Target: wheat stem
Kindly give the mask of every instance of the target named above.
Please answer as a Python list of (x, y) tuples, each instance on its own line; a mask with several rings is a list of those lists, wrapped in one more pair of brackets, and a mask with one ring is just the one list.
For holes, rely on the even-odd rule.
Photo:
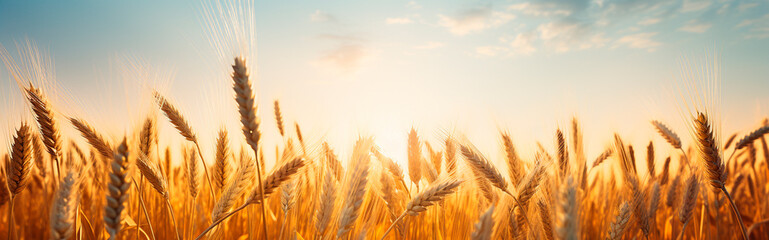
[(208, 168), (205, 161), (201, 151), (201, 149), (199, 145), (197, 139), (194, 143), (197, 149), (197, 152), (204, 167), (204, 172), (209, 186), (209, 190), (211, 197), (211, 201), (215, 201), (215, 195), (213, 191), (213, 186), (211, 182), (211, 179), (208, 172)]
[(745, 240), (749, 239), (748, 236), (747, 231), (744, 224), (741, 216), (737, 207), (732, 198), (730, 194), (724, 186), (725, 185), (721, 185), (721, 189), (722, 191), (726, 196), (730, 203), (731, 208), (734, 215), (737, 220), (738, 220), (742, 235)]
[(408, 211), (404, 211), (400, 216), (393, 221), (389, 228), (385, 231), (384, 235), (380, 238), (380, 240), (384, 240), (385, 238), (391, 230), (395, 227), (398, 222), (399, 221), (406, 216), (407, 212)]
[(174, 226), (174, 229), (176, 237), (177, 240), (181, 240), (180, 236), (179, 235), (178, 228), (175, 217), (174, 212), (169, 199), (167, 197), (165, 200), (169, 213), (170, 213), (170, 217)]
[(11, 195), (8, 211), (8, 223), (9, 221), (8, 230), (8, 239), (11, 240), (15, 239), (16, 235), (15, 237), (14, 219), (13, 215), (14, 203), (15, 196)]
[[(137, 184), (135, 180), (136, 179), (131, 178), (134, 183), (135, 188), (137, 188), (137, 194), (139, 198), (139, 202), (146, 219), (148, 223), (150, 229), (150, 233), (153, 237), (153, 239), (156, 239), (156, 236), (154, 232), (150, 218), (143, 199), (142, 192), (143, 179), (140, 179), (142, 182), (141, 184)], [(142, 175), (141, 173), (142, 177), (143, 178), (143, 173)], [(139, 228), (137, 225), (137, 229)], [(141, 218), (138, 219), (141, 220)]]
[(246, 203), (223, 216), (219, 219), (215, 221), (206, 229), (195, 238), (195, 240), (198, 240), (203, 236), (210, 231), (219, 224), (236, 213), (247, 207), (250, 204)]

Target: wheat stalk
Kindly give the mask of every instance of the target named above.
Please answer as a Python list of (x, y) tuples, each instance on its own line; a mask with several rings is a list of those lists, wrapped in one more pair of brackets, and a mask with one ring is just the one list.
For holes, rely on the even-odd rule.
[(254, 165), (252, 160), (247, 158), (242, 160), (239, 167), (232, 180), (223, 190), (212, 211), (212, 221), (216, 221), (222, 218), (227, 211), (234, 206), (237, 199), (239, 199), (243, 192), (249, 186), (249, 181), (253, 178), (254, 170)]
[(424, 190), (413, 197), (408, 203), (404, 212), (399, 217), (395, 219), (391, 225), (383, 235), (381, 239), (385, 238), (395, 225), (399, 221), (407, 215), (416, 216), (420, 213), (426, 211), (428, 207), (443, 199), (448, 195), (454, 193), (456, 189), (464, 180), (450, 179), (451, 178), (437, 181), (430, 185)]
[(594, 161), (591, 169), (596, 167), (602, 163), (607, 159), (613, 154), (613, 150), (612, 148), (608, 148), (597, 157)]
[(8, 239), (16, 239), (13, 213), (14, 211), (14, 200), (25, 188), (29, 181), (30, 172), (32, 167), (31, 154), (32, 154), (31, 143), (31, 137), (29, 132), (29, 128), (23, 121), (13, 138), (13, 143), (11, 149), (11, 155), (6, 164), (7, 186), (10, 198), (8, 217), (9, 227), (8, 234)]
[(606, 239), (609, 240), (618, 240), (622, 239), (625, 229), (630, 219), (631, 212), (630, 207), (627, 201), (624, 201), (621, 206), (619, 211), (615, 217), (614, 221), (610, 224), (609, 235)]
[(546, 167), (543, 162), (538, 160), (535, 166), (527, 175), (515, 189), (519, 189), (518, 195), (518, 199), (522, 205), (521, 205), (519, 209), (521, 214), (518, 220), (519, 226), (523, 226), (525, 224), (521, 215), (526, 212), (529, 202), (532, 198), (539, 188), (540, 184), (544, 178), (546, 171)]
[(92, 127), (85, 121), (74, 118), (70, 118), (70, 121), (73, 125), (81, 134), (92, 147), (97, 150), (100, 154), (106, 158), (111, 158), (114, 154), (111, 145)]
[(666, 125), (659, 121), (655, 120), (654, 119), (651, 123), (656, 129), (663, 138), (672, 146), (677, 149), (681, 149), (681, 141), (677, 134), (667, 127)]
[(655, 164), (654, 147), (652, 142), (650, 141), (648, 146), (647, 147), (647, 167), (649, 174), (650, 177), (655, 178)]
[(507, 164), (510, 172), (511, 182), (515, 185), (519, 184), (524, 176), (523, 162), (519, 158), (516, 151), (511, 139), (510, 135), (507, 133), (501, 133), (501, 137), (506, 155)]
[(495, 223), (492, 215), (494, 211), (494, 206), (492, 205), (480, 216), (479, 220), (475, 224), (475, 231), (471, 235), (471, 240), (490, 240), (491, 238), (492, 229), (494, 228)]
[(158, 165), (150, 162), (146, 155), (140, 155), (136, 162), (137, 168), (147, 179), (155, 190), (162, 196), (167, 205), (171, 220), (172, 220), (177, 240), (181, 239), (179, 235), (178, 230), (176, 226), (176, 220), (174, 215), (173, 210), (170, 204), (170, 199), (168, 187), (168, 183), (165, 177), (162, 173)]
[(279, 102), (280, 101), (276, 100), (274, 102), (274, 112), (277, 125), (279, 132), (281, 136), (284, 136), (284, 128), (283, 119), (280, 107)]
[(559, 128), (556, 133), (556, 137), (557, 149), (559, 165), (558, 165), (560, 172), (561, 176), (565, 176), (565, 175), (569, 170), (569, 160), (568, 151), (563, 133)]
[(80, 199), (78, 192), (80, 181), (79, 175), (76, 170), (70, 169), (67, 173), (55, 194), (50, 214), (50, 221), (49, 219), (51, 239), (62, 239), (60, 240), (70, 239), (75, 231), (75, 216), (77, 211), (77, 207)]
[(264, 198), (268, 196), (279, 186), (284, 182), (289, 180), (295, 174), (305, 165), (305, 161), (301, 158), (295, 158), (295, 159), (286, 163), (265, 178), (262, 184), (264, 187), (264, 196), (261, 191), (258, 189), (253, 190), (246, 199), (245, 203), (239, 207), (225, 214), (215, 221), (206, 229), (197, 236), (196, 240), (199, 239), (223, 221), (240, 211), (244, 209), (251, 204), (260, 204)]
[(680, 236), (683, 236), (686, 226), (690, 219), (696, 202), (698, 191), (698, 184), (699, 184), (696, 174), (691, 174), (686, 182), (685, 192), (683, 196), (681, 205), (679, 208), (679, 220), (683, 225), (681, 231)]
[(61, 156), (61, 138), (57, 122), (56, 121), (50, 104), (41, 90), (35, 87), (30, 83), (29, 87), (25, 89), (27, 94), (27, 97), (30, 103), (40, 129), (44, 144), (48, 152), (51, 156), (51, 159), (55, 165), (57, 177), (61, 175), (59, 163)]
[[(504, 192), (508, 195), (513, 198), (516, 203), (518, 207), (522, 208), (523, 205), (517, 197), (516, 197), (508, 190), (507, 185), (508, 184), (499, 171), (484, 157), (471, 148), (465, 145), (460, 145), (460, 149), (462, 153), (466, 160), (474, 171), (482, 176), (494, 186)], [(526, 213), (522, 212), (525, 222), (531, 224)]]
[(104, 210), (104, 221), (106, 229), (110, 236), (109, 239), (117, 239), (117, 236), (121, 228), (122, 213), (125, 207), (125, 204), (128, 199), (128, 191), (130, 187), (130, 183), (127, 177), (128, 166), (129, 162), (128, 157), (128, 150), (125, 137), (122, 142), (117, 148), (110, 164), (111, 171), (109, 175), (108, 192), (106, 196), (107, 203)]
[(316, 216), (316, 226), (315, 224), (317, 235), (322, 236), (328, 226), (332, 216), (335, 200), (336, 202), (336, 192), (337, 184), (334, 178), (327, 168), (325, 171), (321, 196), (321, 203)]
[(208, 172), (208, 168), (203, 157), (198, 141), (197, 137), (182, 114), (178, 110), (177, 108), (171, 105), (169, 101), (157, 92), (154, 92), (154, 95), (157, 102), (161, 109), (172, 124), (185, 139), (189, 141), (194, 143), (200, 158), (200, 160), (203, 165), (206, 180), (209, 186), (209, 192), (212, 200), (215, 199), (214, 189)]
[(451, 137), (450, 137), (445, 140), (445, 152), (446, 170), (449, 174), (449, 176), (454, 177), (456, 176), (456, 144), (454, 144), (454, 142)]
[[(242, 131), (245, 137), (246, 141), (253, 151), (256, 156), (259, 151), (259, 142), (261, 135), (259, 128), (260, 121), (257, 117), (257, 108), (251, 82), (244, 58), (236, 57), (232, 66), (233, 71), (232, 75), (233, 85), (233, 89), (235, 93), (235, 99), (238, 105), (238, 109), (240, 116), (240, 121), (242, 125)], [(262, 169), (261, 165), (265, 160), (257, 157), (256, 161), (261, 164), (256, 164), (258, 184), (259, 196), (266, 196), (265, 189), (261, 182), (262, 176)], [(267, 223), (266, 209), (263, 203), (261, 207), (262, 212), (261, 216), (262, 222), (263, 237), (268, 240), (266, 221)], [(259, 202), (264, 202), (264, 199), (260, 199)]]
[(737, 150), (741, 149), (745, 147), (750, 143), (751, 143), (766, 134), (769, 133), (769, 126), (763, 126), (746, 135), (738, 141), (735, 145), (735, 150)]
[(10, 162), (8, 162), (6, 172), (8, 179), (8, 187), (11, 194), (11, 199), (15, 198), (15, 196), (21, 193), (25, 188), (29, 181), (30, 172), (32, 168), (32, 161), (31, 157), (32, 153), (32, 149), (31, 142), (32, 138), (30, 135), (29, 128), (26, 123), (22, 123), (20, 127), (18, 128), (14, 137), (13, 138), (13, 142), (11, 150)]
[(408, 135), (408, 171), (410, 179), (418, 187), (421, 177), (421, 160), (421, 145), (416, 130), (412, 127)]
[(150, 153), (152, 149), (153, 143), (157, 141), (157, 131), (156, 127), (155, 122), (152, 117), (148, 117), (144, 122), (141, 130), (139, 134), (139, 144), (140, 152), (146, 156), (150, 156)]
[(561, 193), (561, 197), (558, 204), (558, 208), (561, 214), (559, 221), (557, 232), (561, 239), (570, 240), (579, 240), (579, 207), (577, 199), (576, 188), (572, 177), (568, 176), (565, 180)]
[[(333, 151), (329, 146), (327, 142), (325, 142), (322, 144), (325, 160), (326, 158), (326, 163), (330, 169), (332, 174), (333, 174), (337, 181), (341, 181), (343, 175), (344, 169), (341, 163), (337, 158)], [(401, 171), (401, 175), (402, 177), (402, 173)]]
[(219, 191), (223, 191), (228, 179), (228, 158), (230, 153), (229, 146), (229, 140), (227, 130), (223, 128), (219, 131), (216, 143), (215, 163), (214, 168), (213, 174), (214, 184)]
[(542, 223), (543, 230), (545, 234), (547, 240), (553, 240), (554, 236), (553, 237), (553, 232), (551, 214), (549, 208), (544, 201), (541, 200), (537, 202), (539, 212)]
[(337, 238), (341, 238), (351, 230), (360, 213), (360, 210), (366, 190), (366, 186), (368, 182), (369, 166), (370, 157), (368, 155), (369, 150), (370, 152), (371, 139), (361, 139), (356, 142), (353, 153), (353, 160), (351, 161), (350, 172), (347, 177), (344, 195), (344, 203), (339, 218), (339, 223), (337, 233)]
[(410, 197), (411, 193), (408, 190), (407, 184), (405, 183), (403, 171), (401, 167), (390, 158), (383, 155), (376, 147), (372, 147), (372, 151), (378, 160), (379, 159), (383, 165), (398, 182), (402, 184), (403, 189), (406, 190)]
[[(705, 167), (705, 173), (709, 180), (711, 185), (716, 191), (720, 189), (727, 197), (730, 203), (734, 217), (738, 220), (742, 233), (743, 239), (748, 239), (747, 231), (742, 220), (742, 217), (730, 194), (725, 187), (725, 183), (727, 179), (727, 175), (725, 172), (725, 167), (721, 158), (721, 153), (715, 139), (708, 117), (703, 113), (698, 113), (697, 117), (694, 120), (694, 128), (697, 145)], [(735, 147), (739, 146), (739, 141), (738, 143)]]

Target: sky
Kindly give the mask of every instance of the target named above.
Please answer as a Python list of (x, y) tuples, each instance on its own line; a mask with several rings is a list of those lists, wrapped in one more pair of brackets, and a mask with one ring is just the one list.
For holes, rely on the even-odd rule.
[[(722, 135), (753, 130), (769, 113), (769, 1), (688, 0), (682, 1), (629, 0), (441, 1), (292, 1), (255, 1), (249, 10), (255, 35), (249, 61), (259, 103), (266, 147), (280, 142), (272, 112), (272, 102), (278, 98), (291, 132), (296, 121), (311, 144), (326, 140), (342, 154), (348, 154), (358, 136), (373, 136), (385, 153), (405, 164), (407, 131), (413, 126), (430, 143), (437, 146), (446, 135), (465, 136), (495, 162), (501, 155), (499, 131), (509, 131), (525, 157), (532, 158), (537, 141), (552, 149), (556, 129), (569, 129), (571, 118), (576, 116), (584, 129), (588, 159), (598, 156), (616, 131), (635, 145), (644, 146), (652, 139), (660, 150), (667, 147), (648, 122), (657, 119), (667, 123), (689, 142), (676, 83), (684, 79), (683, 66), (699, 66), (716, 55), (721, 69)], [(83, 117), (115, 140), (140, 123), (152, 107), (148, 95), (154, 88), (171, 99), (187, 116), (205, 145), (212, 147), (216, 132), (223, 125), (236, 137), (239, 130), (227, 60), (235, 56), (222, 55), (211, 42), (227, 42), (227, 36), (213, 34), (206, 14), (212, 3), (196, 1), (0, 1), (0, 42), (12, 55), (29, 40), (52, 58), (53, 85), (46, 87), (60, 115)], [(3, 96), (0, 112), (7, 114), (2, 133), (8, 140), (19, 119), (30, 119), (16, 82), (0, 68), (0, 92)], [(166, 134), (172, 143), (182, 143), (181, 137)], [(174, 130), (163, 121), (162, 131)]]

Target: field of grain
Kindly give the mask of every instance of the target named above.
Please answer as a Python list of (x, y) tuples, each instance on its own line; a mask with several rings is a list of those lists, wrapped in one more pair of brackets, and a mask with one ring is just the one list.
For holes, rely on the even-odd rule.
[[(129, 130), (122, 139), (107, 139), (81, 116), (64, 117), (55, 113), (56, 103), (49, 101), (47, 93), (32, 84), (21, 85), (35, 121), (19, 122), (7, 153), (3, 153), (0, 204), (5, 214), (0, 230), (7, 239), (443, 239), (676, 239), (710, 239), (763, 238), (769, 233), (766, 202), (769, 153), (765, 135), (769, 130), (769, 122), (748, 133), (734, 133), (723, 141), (718, 136), (717, 124), (706, 108), (693, 113), (688, 130), (671, 129), (658, 120), (651, 120), (647, 130), (659, 132), (659, 138), (651, 139), (648, 146), (632, 146), (623, 142), (621, 132), (614, 135), (611, 146), (598, 156), (585, 156), (579, 119), (571, 119), (571, 127), (554, 130), (555, 149), (540, 148), (534, 153), (519, 153), (511, 135), (500, 131), (499, 142), (505, 153), (504, 166), (497, 166), (467, 140), (449, 135), (442, 142), (426, 142), (412, 128), (403, 143), (408, 146), (408, 166), (401, 166), (379, 149), (371, 136), (359, 137), (350, 156), (338, 156), (330, 144), (308, 145), (298, 125), (286, 125), (279, 101), (260, 105), (273, 107), (274, 116), (258, 116), (252, 85), (244, 58), (234, 58), (232, 65), (232, 87), (242, 129), (221, 129), (214, 146), (201, 146), (194, 127), (188, 124), (184, 113), (158, 92), (152, 93), (158, 114), (146, 116), (142, 126)], [(262, 131), (277, 131), (283, 139), (275, 159), (263, 158)], [(186, 143), (173, 147), (158, 141), (158, 125), (173, 126)], [(651, 141), (665, 142), (673, 155), (657, 155)], [(277, 129), (260, 129), (260, 121), (277, 121)], [(61, 133), (64, 128), (73, 128), (82, 136), (66, 136)], [(215, 156), (203, 156), (201, 148), (215, 148)], [(637, 171), (639, 165), (646, 165), (647, 171)], [(14, 66), (12, 61), (5, 58), (7, 66)], [(172, 156), (173, 148), (182, 154)]]
[[(50, 64), (32, 43), (20, 49), (16, 57), (0, 45), (0, 57), (24, 101), (13, 103), (19, 112), (0, 112), (13, 127), (5, 149), (0, 151), (0, 239), (196, 239), (547, 239), (769, 239), (769, 153), (769, 119), (757, 118), (758, 126), (746, 126), (722, 136), (718, 64), (703, 64), (701, 72), (683, 80), (676, 93), (681, 102), (669, 104), (679, 108), (686, 128), (675, 129), (666, 123), (678, 120), (680, 116), (645, 119), (644, 131), (656, 137), (632, 144), (621, 131), (605, 138), (610, 144), (599, 154), (586, 154), (581, 121), (576, 117), (565, 119), (565, 126), (552, 126), (552, 135), (536, 136), (541, 141), (552, 141), (554, 145), (537, 143), (534, 151), (524, 151), (511, 133), (500, 129), (495, 140), (501, 157), (480, 150), (458, 129), (436, 141), (418, 133), (443, 129), (389, 129), (403, 134), (402, 145), (407, 147), (407, 156), (390, 155), (377, 143), (376, 136), (359, 135), (353, 146), (338, 146), (322, 137), (310, 139), (302, 131), (313, 131), (283, 116), (296, 110), (281, 107), (280, 99), (260, 103), (250, 63), (256, 54), (252, 12), (233, 6), (212, 5), (203, 17), (212, 46), (218, 50), (217, 68), (228, 72), (229, 78), (221, 79), (229, 94), (221, 97), (222, 107), (237, 113), (238, 128), (194, 125), (185, 117), (190, 113), (160, 89), (144, 88), (145, 101), (153, 103), (143, 114), (129, 117), (143, 120), (116, 138), (113, 133), (123, 129), (99, 129), (110, 116), (62, 113), (72, 95), (58, 99), (48, 72)], [(217, 128), (216, 139), (202, 140), (198, 133)], [(278, 145), (265, 144), (265, 132), (272, 132)], [(265, 158), (266, 151), (275, 152), (275, 157)], [(274, 122), (275, 128), (262, 125), (266, 121)], [(334, 149), (352, 149), (344, 155)], [(618, 108), (617, 115), (630, 110)]]

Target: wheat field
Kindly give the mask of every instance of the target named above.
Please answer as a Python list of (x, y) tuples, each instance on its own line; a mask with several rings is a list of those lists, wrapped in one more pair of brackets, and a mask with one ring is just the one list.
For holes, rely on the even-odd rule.
[[(286, 126), (279, 100), (274, 100), (271, 116), (258, 116), (252, 83), (244, 58), (235, 58), (232, 64), (232, 87), (242, 129), (221, 129), (213, 146), (201, 146), (194, 127), (185, 120), (185, 114), (157, 91), (152, 94), (158, 114), (145, 116), (142, 124), (119, 139), (108, 139), (79, 115), (66, 118), (57, 114), (46, 92), (31, 84), (21, 85), (34, 120), (19, 122), (7, 153), (3, 153), (0, 204), (6, 217), (2, 219), (2, 236), (11, 239), (477, 239), (709, 239), (765, 238), (769, 234), (766, 202), (769, 153), (765, 136), (769, 129), (767, 120), (757, 129), (748, 133), (735, 133), (722, 142), (715, 121), (706, 108), (695, 112), (689, 120), (688, 138), (657, 120), (651, 120), (647, 131), (659, 133), (646, 147), (626, 144), (618, 132), (612, 137), (613, 144), (598, 156), (586, 156), (579, 120), (574, 118), (568, 128), (554, 130), (555, 149), (539, 148), (535, 153), (519, 153), (510, 133), (498, 133), (505, 165), (497, 165), (461, 136), (447, 136), (442, 142), (425, 142), (412, 127), (403, 143), (408, 146), (407, 166), (402, 166), (379, 149), (373, 137), (359, 137), (350, 156), (339, 156), (326, 141), (304, 139), (299, 125)], [(261, 139), (263, 131), (277, 131), (282, 138), (275, 159), (265, 159)], [(163, 125), (173, 126), (184, 143), (176, 147), (159, 141), (158, 128)], [(655, 154), (653, 141), (663, 142), (670, 155)], [(260, 122), (276, 121), (277, 129), (260, 129)], [(75, 129), (81, 136), (62, 135), (63, 128)], [(215, 149), (214, 156), (203, 156), (201, 148)], [(180, 156), (171, 155), (172, 150), (180, 152)]]
[[(483, 152), (457, 129), (435, 141), (418, 133), (443, 129), (389, 129), (403, 134), (402, 145), (407, 147), (406, 157), (385, 152), (374, 136), (360, 135), (352, 146), (335, 145), (331, 140), (302, 134), (313, 131), (283, 116), (295, 110), (281, 107), (280, 99), (259, 103), (252, 65), (256, 53), (252, 11), (237, 9), (239, 3), (228, 6), (213, 5), (203, 17), (218, 56), (216, 68), (227, 72), (228, 78), (220, 79), (228, 94), (219, 98), (239, 127), (193, 125), (186, 116), (191, 113), (159, 89), (144, 88), (145, 101), (152, 103), (142, 115), (129, 116), (142, 122), (126, 129), (99, 129), (110, 116), (62, 113), (70, 102), (60, 101), (46, 76), (48, 65), (33, 46), (21, 51), (22, 59), (14, 58), (0, 44), (0, 58), (23, 96), (20, 113), (4, 112), (13, 126), (5, 150), (0, 150), (0, 239), (190, 239), (481, 239), (769, 239), (769, 147), (766, 139), (769, 132), (769, 118), (754, 119), (759, 124), (721, 135), (722, 113), (719, 108), (718, 77), (706, 74), (687, 79), (676, 93), (682, 101), (669, 104), (678, 106), (686, 126), (679, 129), (668, 127), (678, 116), (644, 119), (648, 123), (639, 129), (655, 137), (633, 142), (621, 131), (603, 139), (610, 143), (599, 154), (587, 155), (580, 118), (567, 118), (565, 126), (552, 126), (551, 135), (537, 136), (540, 141), (552, 142), (554, 147), (536, 142), (536, 149), (527, 152), (510, 132), (501, 129), (494, 140), (501, 155)], [(199, 133), (217, 128), (215, 139), (204, 139)], [(277, 145), (264, 144), (266, 136), (278, 136)], [(704, 65), (704, 73), (718, 72), (717, 65)], [(262, 125), (266, 121), (274, 122), (275, 128)], [(264, 157), (275, 149), (275, 158)]]

